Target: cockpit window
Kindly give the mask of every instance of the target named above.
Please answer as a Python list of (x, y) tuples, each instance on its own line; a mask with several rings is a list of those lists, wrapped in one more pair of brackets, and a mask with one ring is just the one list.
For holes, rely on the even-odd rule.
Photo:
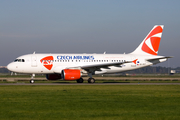
[(14, 60), (14, 62), (25, 62), (25, 60), (23, 59), (18, 59)]
[(16, 62), (19, 60), (17, 59), (15, 60), (13, 61)]

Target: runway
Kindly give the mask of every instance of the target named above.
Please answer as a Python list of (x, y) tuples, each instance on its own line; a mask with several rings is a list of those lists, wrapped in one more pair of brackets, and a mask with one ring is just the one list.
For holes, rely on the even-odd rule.
[[(35, 79), (35, 83), (34, 84), (26, 82), (30, 80), (30, 78), (20, 78), (22, 77), (17, 78), (13, 78), (9, 77), (11, 78), (0, 78), (1, 81), (6, 80), (11, 83), (0, 83), (0, 87), (2, 85), (180, 85), (180, 83), (175, 83), (175, 81), (173, 80), (180, 81), (180, 77), (167, 77), (169, 78), (164, 77), (160, 78), (162, 77), (96, 77), (97, 82), (99, 79), (100, 81), (103, 80), (105, 80), (100, 83), (87, 83), (87, 81), (86, 81), (83, 83), (70, 82), (66, 81), (48, 83), (47, 82), (41, 83), (39, 81), (43, 80), (47, 81), (44, 77)], [(167, 82), (165, 83), (161, 81), (167, 81), (165, 80), (174, 81), (170, 83)], [(146, 82), (148, 83), (143, 82), (144, 81), (150, 81), (153, 80), (154, 82), (155, 83), (151, 82), (152, 83)], [(132, 83), (131, 81), (137, 81), (138, 79), (139, 83)], [(84, 80), (87, 80), (88, 78), (89, 77), (84, 77)], [(159, 83), (156, 82), (160, 81), (159, 82)], [(15, 83), (12, 83), (13, 81)], [(127, 80), (128, 80), (130, 81), (126, 81)], [(142, 80), (142, 83), (141, 82)]]
[(61, 85), (59, 86), (64, 85), (180, 85), (180, 83), (32, 83), (34, 84), (30, 83), (22, 83), (24, 82), (18, 83), (19, 82), (15, 83), (0, 83), (0, 86), (7, 85), (27, 85), (32, 86), (36, 85), (34, 86), (39, 85)]

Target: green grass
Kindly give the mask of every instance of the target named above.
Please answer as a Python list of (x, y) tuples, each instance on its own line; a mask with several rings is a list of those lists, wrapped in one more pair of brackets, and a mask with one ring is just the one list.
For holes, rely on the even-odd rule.
[(84, 86), (79, 86), (0, 86), (0, 120), (27, 120), (32, 119), (47, 120), (51, 119), (70, 120), (68, 119), (77, 120), (104, 120), (121, 119), (126, 120), (130, 119), (137, 120), (142, 120), (146, 119), (151, 120), (176, 120), (180, 119), (180, 85), (170, 85), (164, 86), (156, 85), (146, 85), (123, 86), (119, 85), (111, 86), (110, 85), (106, 86), (94, 86), (92, 85)]

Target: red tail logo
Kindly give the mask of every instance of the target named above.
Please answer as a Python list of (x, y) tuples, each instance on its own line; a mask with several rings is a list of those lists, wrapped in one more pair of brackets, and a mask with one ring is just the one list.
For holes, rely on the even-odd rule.
[(53, 66), (53, 59), (54, 61), (53, 56), (48, 56), (43, 58), (39, 61), (44, 64), (42, 65), (49, 70), (51, 70)]
[(132, 61), (135, 65), (136, 64), (138, 59), (134, 59), (136, 60)]
[(145, 40), (142, 46), (142, 50), (147, 53), (154, 55), (157, 55), (160, 42), (161, 38), (161, 35), (163, 30), (161, 26), (158, 26), (154, 28), (145, 39)]

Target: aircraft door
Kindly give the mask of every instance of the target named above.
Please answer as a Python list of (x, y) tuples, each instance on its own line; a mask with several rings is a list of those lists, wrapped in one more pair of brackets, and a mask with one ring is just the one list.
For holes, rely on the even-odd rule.
[(33, 67), (37, 67), (37, 58), (34, 54), (32, 57), (31, 55), (31, 66)]

